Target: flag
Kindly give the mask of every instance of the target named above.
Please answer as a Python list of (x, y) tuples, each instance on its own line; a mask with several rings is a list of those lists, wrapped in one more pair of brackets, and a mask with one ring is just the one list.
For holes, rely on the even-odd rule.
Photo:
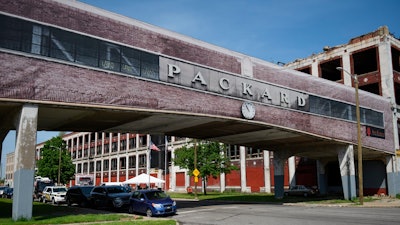
[(151, 150), (160, 151), (160, 150), (151, 140), (150, 144), (150, 148)]

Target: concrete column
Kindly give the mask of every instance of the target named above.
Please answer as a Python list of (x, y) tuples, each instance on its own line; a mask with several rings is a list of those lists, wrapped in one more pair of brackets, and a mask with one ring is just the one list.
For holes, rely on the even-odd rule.
[(220, 176), (220, 192), (223, 193), (226, 189), (226, 175), (225, 173), (221, 173)]
[(384, 36), (378, 47), (379, 60), (380, 66), (379, 68), (381, 76), (382, 94), (382, 96), (388, 98), (395, 99), (394, 85), (393, 78), (392, 56), (391, 53), (391, 44), (389, 38), (386, 36)]
[(290, 186), (292, 186), (296, 185), (296, 180), (295, 176), (296, 170), (296, 163), (295, 159), (296, 160), (295, 156), (291, 156), (293, 157), (289, 157), (288, 161), (289, 177), (289, 182)]
[(117, 174), (116, 181), (119, 182), (120, 182), (120, 160), (121, 156), (119, 153), (116, 158), (117, 160)]
[(339, 167), (341, 176), (342, 184), (343, 189), (344, 199), (350, 200), (356, 197), (356, 183), (354, 160), (354, 146), (352, 145), (347, 145), (349, 146), (344, 146), (338, 150)]
[(270, 167), (270, 156), (269, 151), (265, 150), (263, 152), (264, 170), (264, 191), (268, 193), (271, 193), (271, 184)]
[(135, 170), (135, 176), (138, 176), (139, 174), (139, 155), (138, 151), (139, 147), (139, 134), (136, 134), (136, 140), (135, 155), (136, 158), (135, 163), (136, 161)]
[(111, 182), (112, 175), (111, 168), (111, 158), (110, 156), (112, 152), (112, 133), (107, 133), (109, 141), (108, 146), (109, 144), (109, 151), (107, 155), (108, 156), (107, 158), (109, 167), (108, 174), (108, 182)]
[[(347, 71), (351, 73), (351, 64), (349, 52), (347, 51), (348, 52), (344, 52), (342, 56), (342, 68)], [(347, 86), (348, 86), (352, 87), (352, 83), (353, 79), (350, 75), (344, 72), (342, 72), (344, 84)]]
[[(183, 172), (185, 173), (185, 187), (184, 187), (186, 190), (186, 187), (190, 186), (190, 177), (191, 177), (189, 173), (188, 172), (188, 171)], [(198, 183), (197, 188), (199, 188), (199, 185), (201, 189), (202, 185)]]
[(95, 182), (96, 185), (99, 185), (103, 182), (104, 178), (104, 159), (103, 161), (104, 147), (105, 135), (103, 131), (102, 135), (101, 146), (102, 151), (101, 149), (101, 158), (100, 156), (101, 164), (101, 168), (100, 172), (101, 170), (100, 177), (100, 182), (101, 183), (97, 184), (97, 182)]
[(17, 132), (16, 139), (14, 171), (14, 192), (12, 210), (12, 219), (15, 221), (23, 218), (28, 220), (32, 218), (33, 200), (32, 196), (33, 190), (35, 159), (37, 127), (38, 110), (38, 106), (27, 104), (22, 107), (18, 121), (16, 121)]
[(280, 151), (274, 151), (273, 159), (274, 171), (274, 186), (275, 198), (278, 199), (282, 199), (284, 194), (284, 168), (285, 162), (287, 157), (284, 156), (287, 155)]
[(319, 69), (318, 65), (319, 61), (316, 61), (312, 63), (311, 66), (311, 72), (312, 76), (320, 77), (319, 76)]
[(125, 161), (126, 170), (125, 171), (125, 180), (128, 180), (129, 178), (129, 155), (127, 152), (125, 158), (126, 158)]
[(246, 147), (242, 146), (239, 147), (240, 153), (240, 168), (241, 186), (241, 192), (247, 192), (246, 189), (247, 185), (246, 178)]
[(399, 178), (399, 170), (397, 170), (396, 165), (397, 161), (396, 160), (396, 156), (395, 156), (390, 155), (386, 157), (386, 167), (387, 181), (388, 195), (392, 197), (396, 197), (396, 194), (399, 193), (400, 188), (399, 183), (400, 185)]
[(321, 195), (326, 195), (327, 193), (327, 182), (325, 170), (326, 163), (320, 160), (318, 160), (316, 161), (317, 171), (317, 178), (319, 193)]
[[(225, 180), (226, 176), (225, 173), (221, 173), (220, 176), (220, 191), (222, 194), (225, 190), (226, 186), (226, 178)], [(223, 157), (225, 156), (225, 152), (223, 151), (220, 152), (220, 153)]]
[[(170, 170), (170, 189), (173, 191), (177, 190), (176, 189), (176, 172), (174, 164), (174, 162), (173, 162), (175, 158), (175, 150), (174, 146), (171, 146), (171, 166), (169, 172)], [(173, 143), (173, 140), (170, 141)]]

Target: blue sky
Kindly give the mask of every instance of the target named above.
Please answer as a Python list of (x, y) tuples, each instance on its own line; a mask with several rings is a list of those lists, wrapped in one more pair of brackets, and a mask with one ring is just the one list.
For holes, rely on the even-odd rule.
[[(312, 54), (321, 52), (324, 46), (333, 46), (347, 43), (350, 39), (376, 30), (379, 26), (387, 25), (390, 31), (395, 37), (400, 38), (400, 0), (394, 0), (289, 0), (154, 0), (80, 0), (82, 2), (122, 15), (188, 36), (222, 47), (271, 62), (291, 62), (298, 58), (305, 58)], [(6, 153), (14, 151), (15, 132), (11, 131), (3, 143), (2, 166), (4, 167)], [(52, 137), (57, 136), (58, 132), (38, 132), (38, 143), (46, 141)], [(4, 170), (1, 177), (4, 177)]]

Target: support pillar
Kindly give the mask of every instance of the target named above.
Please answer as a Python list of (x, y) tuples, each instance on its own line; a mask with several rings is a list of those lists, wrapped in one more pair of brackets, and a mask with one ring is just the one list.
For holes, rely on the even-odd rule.
[(396, 194), (400, 193), (400, 176), (398, 168), (396, 165), (397, 163), (397, 157), (391, 155), (386, 157), (386, 166), (387, 186), (387, 191), (388, 195), (392, 197), (396, 197)]
[(294, 156), (290, 156), (292, 157), (289, 157), (288, 161), (289, 177), (289, 185), (292, 186), (296, 185), (296, 180), (295, 176), (296, 170), (296, 157)]
[(239, 147), (240, 153), (240, 169), (241, 187), (241, 192), (247, 192), (246, 187), (247, 187), (246, 176), (246, 147), (242, 146)]
[(270, 155), (269, 151), (265, 150), (263, 152), (264, 170), (264, 191), (268, 193), (271, 193), (271, 184), (270, 167)]
[(29, 220), (32, 218), (33, 200), (32, 196), (33, 190), (35, 159), (37, 127), (38, 106), (27, 104), (22, 107), (18, 120), (16, 123), (16, 145), (15, 149), (14, 178), (14, 190), (12, 210), (12, 219), (15, 221), (21, 219), (25, 219)]
[(356, 183), (354, 160), (354, 147), (353, 145), (349, 145), (342, 148), (338, 150), (339, 167), (341, 176), (344, 199), (349, 200), (356, 198)]
[(282, 199), (284, 195), (284, 168), (287, 157), (285, 153), (281, 151), (274, 151), (273, 166), (274, 164), (274, 186), (275, 198), (278, 199)]
[[(225, 191), (226, 187), (226, 177), (225, 173), (221, 173), (220, 176), (220, 192), (223, 193)], [(225, 157), (225, 153), (222, 149), (220, 153), (222, 157)]]
[(317, 170), (317, 178), (319, 194), (322, 195), (327, 195), (327, 182), (325, 169), (326, 163), (321, 160), (317, 160), (316, 162)]
[(225, 173), (221, 173), (220, 176), (220, 191), (221, 193), (225, 192), (226, 188), (226, 175)]
[[(191, 176), (188, 172), (188, 171), (183, 172), (185, 173), (185, 190), (189, 185), (190, 187), (190, 180)], [(198, 186), (197, 187), (198, 189)]]
[[(170, 187), (171, 191), (175, 191), (176, 189), (176, 169), (174, 165), (175, 154), (175, 150), (173, 146), (171, 148), (171, 164), (169, 172), (170, 176)], [(185, 187), (187, 187), (186, 185)]]

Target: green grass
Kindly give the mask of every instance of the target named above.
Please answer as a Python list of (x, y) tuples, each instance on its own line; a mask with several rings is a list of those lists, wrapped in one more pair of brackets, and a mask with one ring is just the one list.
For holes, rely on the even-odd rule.
[(171, 225), (177, 223), (173, 220), (164, 219), (156, 220), (144, 220), (142, 216), (138, 216), (108, 212), (104, 213), (85, 213), (85, 211), (78, 207), (56, 206), (35, 202), (33, 203), (32, 218), (31, 220), (22, 219), (17, 221), (12, 221), (12, 200), (8, 199), (0, 199), (0, 225), (6, 224), (11, 225), (22, 225), (45, 224), (52, 224), (91, 223), (113, 225), (137, 224), (140, 225)]

